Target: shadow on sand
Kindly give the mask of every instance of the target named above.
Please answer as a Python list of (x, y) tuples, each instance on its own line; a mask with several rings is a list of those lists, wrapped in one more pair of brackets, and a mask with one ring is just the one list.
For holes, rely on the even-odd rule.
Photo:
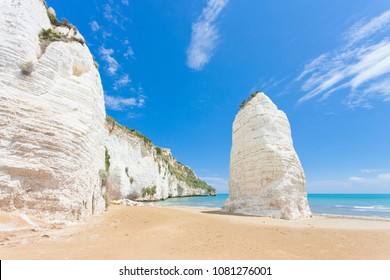
[(209, 211), (201, 211), (201, 213), (216, 215), (220, 215), (235, 216), (249, 217), (253, 217), (254, 216), (244, 214), (229, 212), (225, 212), (221, 210), (211, 210)]

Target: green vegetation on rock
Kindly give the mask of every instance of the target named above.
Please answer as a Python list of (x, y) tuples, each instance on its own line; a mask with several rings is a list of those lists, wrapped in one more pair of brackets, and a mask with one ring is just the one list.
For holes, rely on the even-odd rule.
[(257, 94), (258, 93), (261, 91), (257, 90), (256, 89), (255, 93), (252, 93), (245, 101), (244, 99), (240, 105), (240, 109), (243, 109), (247, 103), (251, 101)]
[(156, 193), (156, 186), (154, 185), (152, 186), (150, 186), (142, 189), (141, 194), (142, 198), (145, 198), (147, 196), (151, 197), (155, 195)]
[(112, 128), (110, 130), (111, 133), (115, 126), (117, 126), (119, 127), (130, 134), (139, 138), (142, 139), (143, 142), (148, 145), (153, 145), (151, 140), (140, 132), (134, 129), (128, 128), (127, 126), (123, 126), (118, 123), (115, 119), (110, 116), (107, 115), (106, 118), (107, 123), (111, 123), (112, 124)]
[(74, 37), (76, 36), (68, 37), (67, 35), (60, 33), (53, 29), (49, 28), (47, 29), (42, 29), (39, 34), (40, 42), (46, 46), (47, 46), (52, 42), (58, 41), (67, 42), (77, 42), (83, 45), (85, 44), (84, 40), (80, 38)]
[[(157, 163), (159, 168), (159, 172), (160, 174), (163, 166), (168, 166), (168, 172), (187, 185), (192, 188), (204, 190), (204, 195), (215, 195), (216, 190), (204, 181), (198, 178), (190, 168), (182, 164), (174, 159), (171, 155), (167, 153), (163, 153), (163, 149), (159, 147), (153, 145), (152, 141), (141, 133), (134, 129), (130, 129), (117, 123), (116, 120), (109, 116), (107, 116), (106, 119), (110, 133), (116, 128), (120, 128), (123, 132), (136, 137), (140, 139), (149, 149), (150, 155), (154, 155)], [(142, 198), (149, 196), (153, 196), (156, 191), (156, 186), (149, 187), (143, 188), (141, 194)], [(178, 192), (180, 196), (184, 191), (184, 187), (178, 184)], [(131, 178), (129, 173), (128, 175), (128, 170), (125, 169), (127, 176)], [(156, 153), (154, 154), (153, 149)]]
[(110, 163), (110, 156), (107, 148), (105, 146), (105, 170), (109, 175)]
[(182, 195), (184, 191), (183, 187), (179, 184), (177, 184), (177, 191), (179, 196), (183, 196)]
[(152, 144), (152, 141), (140, 132), (135, 130), (136, 129), (132, 129), (128, 128), (129, 131), (137, 136), (143, 140), (145, 144)]
[(194, 174), (193, 170), (177, 161), (173, 164), (169, 163), (168, 166), (169, 172), (174, 175), (175, 175), (177, 179), (184, 182), (189, 186), (195, 188), (199, 188), (205, 190), (210, 195), (215, 195), (216, 190), (204, 181), (200, 179)]

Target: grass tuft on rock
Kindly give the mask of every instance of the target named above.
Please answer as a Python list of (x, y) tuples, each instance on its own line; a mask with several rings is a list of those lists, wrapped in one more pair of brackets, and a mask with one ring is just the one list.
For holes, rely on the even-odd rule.
[(257, 90), (254, 92), (256, 93), (252, 93), (245, 101), (244, 99), (240, 105), (240, 110), (244, 108), (246, 105), (248, 103), (261, 91)]

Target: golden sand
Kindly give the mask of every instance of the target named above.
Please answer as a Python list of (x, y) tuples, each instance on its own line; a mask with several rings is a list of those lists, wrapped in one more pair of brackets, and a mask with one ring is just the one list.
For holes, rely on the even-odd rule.
[(174, 208), (147, 206), (140, 207), (110, 206), (108, 211), (101, 215), (92, 218), (86, 222), (72, 225), (45, 225), (35, 220), (27, 222), (23, 219), (4, 213), (0, 215), (0, 259), (142, 259), (297, 259), (309, 260), (314, 259), (390, 259), (390, 220), (383, 220), (356, 218), (315, 216), (313, 218), (296, 221), (289, 221), (266, 218), (224, 214), (216, 209)]

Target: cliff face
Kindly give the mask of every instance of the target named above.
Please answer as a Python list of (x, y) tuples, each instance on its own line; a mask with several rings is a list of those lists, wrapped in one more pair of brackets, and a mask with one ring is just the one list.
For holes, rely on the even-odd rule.
[(290, 125), (284, 112), (280, 111), (265, 94), (260, 92), (252, 96), (251, 100), (243, 104), (233, 123), (233, 133), (231, 154), (229, 187), (230, 191), (230, 196), (224, 207), (225, 211), (240, 213), (251, 215), (267, 216), (286, 219), (296, 219), (310, 215), (310, 211), (307, 200), (305, 176), (299, 159), (294, 149), (291, 136)]
[(106, 144), (107, 151), (106, 156), (108, 161), (105, 167), (105, 173), (103, 177), (107, 177), (107, 184), (109, 192), (109, 198), (114, 200), (124, 198), (135, 200), (159, 200), (171, 197), (202, 195), (215, 195), (215, 190), (197, 177), (192, 170), (176, 161), (169, 150), (154, 146), (150, 140), (138, 132), (126, 128), (117, 124), (112, 118), (108, 117), (106, 127), (108, 136)]
[(10, 211), (17, 210), (45, 218), (67, 220), (79, 219), (101, 211), (105, 208), (99, 172), (104, 161), (105, 127), (105, 112), (102, 87), (99, 74), (94, 65), (92, 56), (78, 31), (70, 25), (57, 26), (53, 12), (49, 13), (41, 1), (9, 0), (2, 0), (0, 12), (0, 209)]
[(215, 190), (196, 177), (192, 170), (176, 161), (172, 156), (169, 150), (156, 147), (146, 138), (137, 132), (128, 130), (109, 118), (106, 123), (103, 93), (100, 77), (91, 54), (82, 37), (74, 26), (66, 22), (62, 23), (57, 20), (54, 10), (45, 6), (41, 0), (0, 0), (1, 5), (0, 14), (0, 210), (11, 211), (29, 214), (49, 220), (78, 220), (103, 211), (110, 199), (158, 200), (170, 197), (215, 194)]

